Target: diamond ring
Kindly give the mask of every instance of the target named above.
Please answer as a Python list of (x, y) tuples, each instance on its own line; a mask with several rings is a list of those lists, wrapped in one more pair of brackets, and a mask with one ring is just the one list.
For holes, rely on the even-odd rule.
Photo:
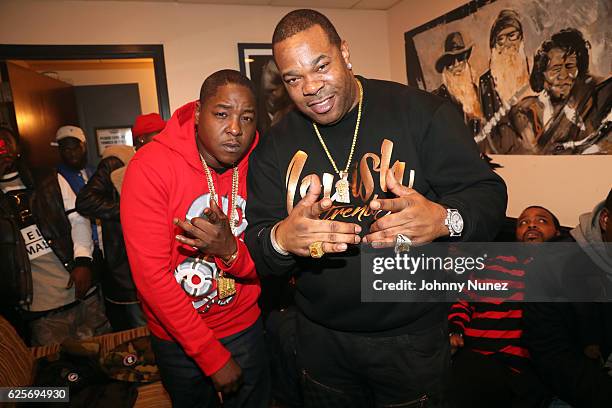
[(394, 253), (398, 254), (402, 252), (408, 252), (412, 243), (411, 239), (409, 238), (405, 235), (401, 234), (397, 234), (395, 240)]

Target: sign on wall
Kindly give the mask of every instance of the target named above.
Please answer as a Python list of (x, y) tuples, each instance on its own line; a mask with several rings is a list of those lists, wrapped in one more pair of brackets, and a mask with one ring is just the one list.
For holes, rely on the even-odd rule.
[(98, 150), (98, 155), (101, 156), (105, 148), (112, 145), (126, 145), (133, 146), (131, 127), (127, 126), (122, 127), (108, 128), (98, 128), (95, 130), (96, 134), (96, 139)]

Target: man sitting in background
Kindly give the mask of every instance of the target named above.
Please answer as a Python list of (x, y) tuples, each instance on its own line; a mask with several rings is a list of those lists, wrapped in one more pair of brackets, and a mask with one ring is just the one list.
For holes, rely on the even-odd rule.
[[(68, 338), (83, 338), (104, 333), (109, 329), (97, 288), (93, 286), (91, 269), (93, 245), (90, 221), (75, 212), (75, 195), (64, 177), (52, 171), (41, 172), (35, 179), (20, 158), (17, 138), (10, 129), (0, 128), (0, 135), (0, 216), (2, 220), (2, 238), (14, 235), (11, 246), (6, 246), (1, 260), (7, 261), (9, 270), (3, 270), (2, 277), (10, 277), (11, 281), (0, 284), (3, 301), (10, 300), (11, 305), (19, 308), (31, 331), (31, 344), (44, 345), (61, 342)], [(12, 287), (20, 296), (10, 292)]]
[(517, 219), (516, 232), (516, 240), (519, 242), (545, 242), (561, 236), (561, 228), (558, 218), (549, 210), (540, 206), (530, 206), (525, 208)]
[[(139, 302), (129, 266), (120, 219), (120, 194), (124, 171), (135, 152), (134, 147), (121, 145), (107, 147), (103, 153), (103, 157), (94, 173), (87, 184), (78, 194), (76, 204), (78, 212), (87, 217), (100, 219), (102, 223), (103, 238), (107, 273), (102, 279), (103, 290), (106, 302), (107, 315), (114, 330), (122, 330), (142, 326), (146, 324)], [(151, 114), (138, 116), (132, 129), (132, 134), (136, 150), (151, 141), (153, 137), (165, 127), (166, 123), (156, 112)]]
[(612, 189), (605, 201), (597, 205), (592, 212), (581, 215), (579, 225), (570, 232), (571, 238), (579, 244), (575, 251), (569, 254), (559, 254), (561, 271), (555, 280), (561, 288), (555, 288), (573, 295), (585, 287), (596, 289), (592, 299), (601, 298), (607, 302), (584, 302), (584, 296), (580, 296), (580, 302), (564, 303), (529, 303), (525, 305), (525, 338), (537, 370), (541, 377), (561, 399), (576, 407), (612, 407), (612, 377), (606, 373), (605, 363), (612, 349), (612, 306), (609, 302), (612, 286)]

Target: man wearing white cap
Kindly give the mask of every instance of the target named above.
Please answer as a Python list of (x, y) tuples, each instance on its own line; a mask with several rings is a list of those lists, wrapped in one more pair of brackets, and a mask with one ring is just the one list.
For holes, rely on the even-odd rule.
[[(95, 167), (87, 165), (87, 159), (86, 138), (82, 129), (75, 126), (67, 125), (59, 128), (56, 134), (56, 141), (52, 145), (59, 147), (61, 162), (57, 167), (58, 174), (62, 176), (67, 182), (74, 195), (77, 195), (86, 184), (95, 171)], [(95, 220), (92, 224), (92, 238), (94, 242), (94, 249), (97, 250), (100, 241), (98, 229)], [(62, 190), (62, 194), (64, 197), (69, 193)], [(60, 188), (63, 185), (60, 181)]]
[(61, 162), (58, 166), (58, 172), (66, 178), (76, 195), (92, 174), (94, 169), (86, 164), (86, 140), (85, 135), (81, 128), (69, 125), (60, 127), (57, 131), (54, 145), (59, 147)]
[[(40, 171), (33, 175), (18, 155), (19, 145), (17, 136), (11, 129), (0, 129), (0, 151), (0, 215), (13, 221), (19, 235), (10, 242), (18, 242), (9, 252), (3, 252), (3, 276), (9, 280), (0, 282), (2, 300), (11, 295), (9, 306), (18, 306), (21, 318), (29, 325), (32, 345), (46, 345), (61, 342), (69, 338), (83, 338), (104, 333), (110, 330), (98, 292), (92, 284), (92, 264), (93, 244), (90, 221), (76, 212), (75, 207), (76, 196), (66, 179), (54, 171)], [(15, 269), (10, 261), (13, 256), (18, 256), (21, 264), (19, 279), (15, 277)], [(10, 283), (18, 285), (16, 290), (5, 292)]]
[[(93, 167), (86, 165), (86, 138), (82, 129), (76, 126), (67, 125), (59, 128), (56, 133), (55, 143), (51, 144), (59, 147), (61, 162), (57, 167), (58, 177), (59, 184), (66, 208), (76, 211), (76, 196), (85, 185), (93, 173)], [(96, 248), (98, 244), (98, 234), (96, 223), (92, 221), (91, 226), (91, 234), (79, 234), (77, 241), (81, 242), (84, 246), (91, 247), (93, 251), (89, 253), (90, 259), (93, 259), (93, 252)], [(74, 282), (77, 295), (83, 295), (87, 292), (91, 291), (91, 267), (88, 277), (77, 278)]]

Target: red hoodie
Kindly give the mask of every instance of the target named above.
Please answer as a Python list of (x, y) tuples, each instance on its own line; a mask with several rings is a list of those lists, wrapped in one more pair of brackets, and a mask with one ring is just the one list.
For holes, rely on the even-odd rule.
[[(257, 134), (249, 151), (238, 165), (239, 173), (238, 203), (239, 223), (236, 232), (238, 239), (238, 256), (229, 269), (221, 263), (197, 259), (198, 253), (191, 248), (176, 241), (175, 236), (183, 231), (173, 224), (173, 219), (199, 215), (209, 204), (210, 195), (195, 140), (194, 121), (195, 102), (177, 109), (165, 129), (135, 155), (127, 169), (121, 193), (121, 221), (131, 269), (151, 332), (157, 337), (179, 343), (188, 355), (194, 359), (207, 376), (213, 374), (226, 364), (231, 356), (218, 339), (240, 332), (254, 323), (260, 314), (257, 304), (260, 288), (253, 261), (243, 241), (243, 236), (247, 223), (244, 216), (247, 194), (246, 178), (248, 167), (248, 157), (257, 143)], [(218, 174), (211, 168), (212, 179), (226, 215), (232, 191), (232, 169)], [(237, 278), (236, 283), (237, 294), (222, 300), (217, 297), (216, 278), (220, 269)]]

